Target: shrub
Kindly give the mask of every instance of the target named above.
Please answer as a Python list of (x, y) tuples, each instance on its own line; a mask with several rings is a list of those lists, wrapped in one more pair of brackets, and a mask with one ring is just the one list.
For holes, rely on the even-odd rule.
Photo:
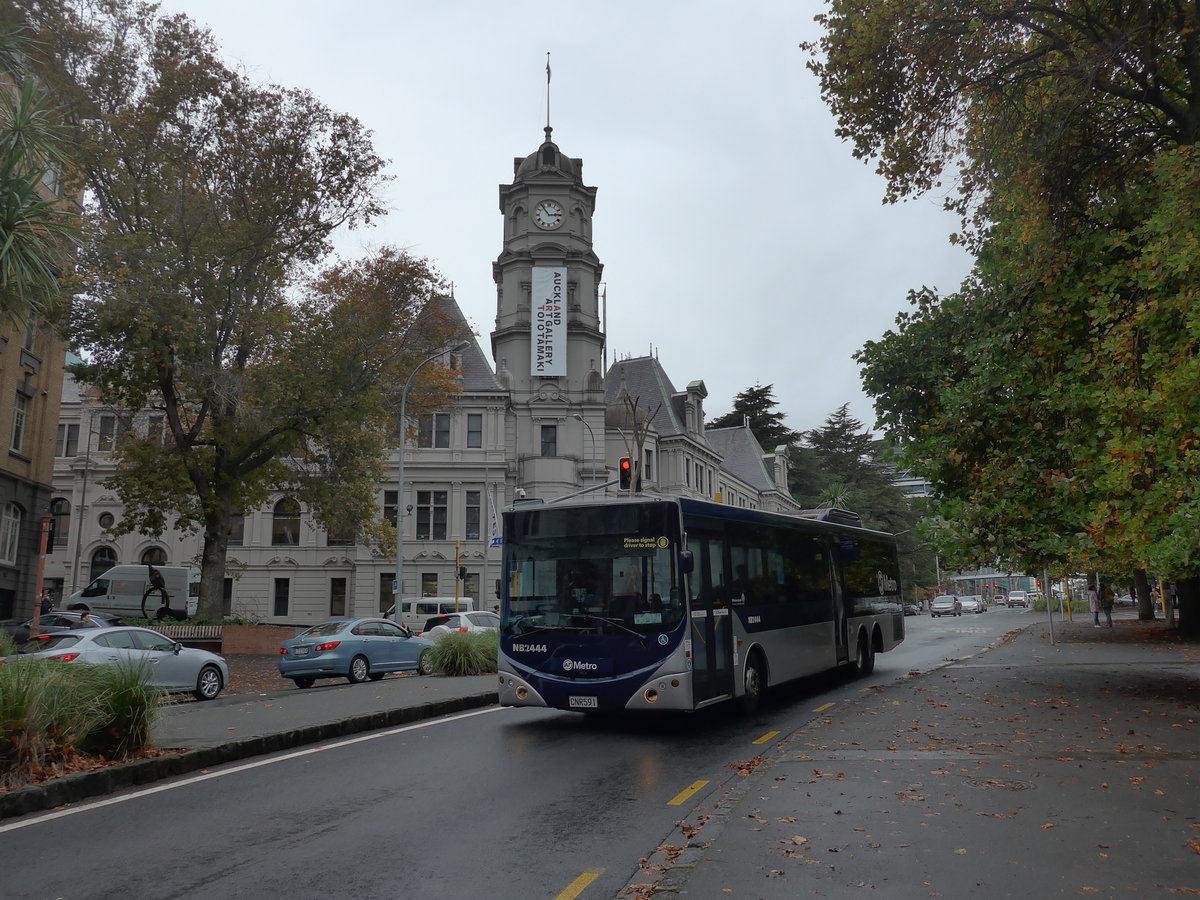
[(0, 667), (0, 786), (8, 788), (35, 782), (44, 776), (58, 773), (77, 753), (84, 752), (114, 758), (124, 758), (144, 750), (149, 744), (150, 731), (161, 702), (161, 694), (148, 686), (142, 672), (119, 666), (82, 666), (51, 659), (26, 659)]
[(432, 648), (434, 669), (447, 675), (461, 676), (493, 673), (497, 671), (498, 631), (474, 633), (453, 632), (442, 637)]
[(140, 669), (128, 666), (95, 666), (82, 668), (87, 680), (86, 692), (96, 707), (95, 724), (81, 737), (80, 748), (86, 752), (110, 758), (129, 758), (149, 748), (152, 728), (161, 710), (162, 693), (148, 683), (147, 675)]

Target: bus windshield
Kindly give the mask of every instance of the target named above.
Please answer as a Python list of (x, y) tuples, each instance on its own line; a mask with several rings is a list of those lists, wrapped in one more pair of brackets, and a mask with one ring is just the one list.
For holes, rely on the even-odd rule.
[(656, 503), (518, 510), (511, 513), (505, 530), (507, 595), (501, 632), (514, 636), (527, 636), (536, 631), (562, 630), (574, 633), (624, 634), (644, 642), (646, 635), (674, 630), (683, 618), (682, 596), (676, 562), (679, 538), (678, 513), (674, 504)]

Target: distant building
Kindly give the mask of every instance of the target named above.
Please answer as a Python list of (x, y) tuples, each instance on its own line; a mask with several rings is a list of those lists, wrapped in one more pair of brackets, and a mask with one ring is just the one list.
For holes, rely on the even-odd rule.
[[(705, 498), (742, 507), (792, 512), (800, 509), (787, 490), (787, 448), (762, 449), (747, 426), (707, 430), (704, 411), (707, 389), (699, 379), (677, 391), (656, 358), (642, 357), (615, 361), (605, 372), (606, 350), (601, 291), (602, 265), (591, 244), (596, 191), (582, 182), (582, 160), (563, 155), (546, 129), (546, 140), (530, 156), (515, 158), (513, 183), (499, 186), (503, 248), (492, 266), (498, 293), (496, 323), (491, 338), (495, 371), (477, 345), (449, 361), (460, 374), (462, 392), (448, 409), (423, 416), (405, 450), (405, 484), (397, 485), (398, 455), (392, 450), (393, 475), (379, 485), (379, 515), (392, 521), (399, 511), (404, 530), (404, 596), (471, 596), (488, 606), (501, 572), (502, 536), (494, 532), (497, 512), (517, 497), (550, 499), (591, 488), (613, 494), (617, 461), (628, 454), (640, 460), (643, 491)], [(297, 502), (282, 495), (261, 510), (247, 510), (231, 543), (225, 583), (225, 614), (296, 625), (344, 614), (374, 614), (391, 606), (395, 563), (349, 537), (325, 534)], [(116, 562), (188, 564), (199, 557), (200, 537), (176, 533), (114, 537), (107, 531), (123, 512), (102, 484), (123, 431), (149, 432), (162, 425), (149, 414), (130, 416), (102, 407), (71, 379), (64, 388), (53, 498), (61, 529), (47, 572), (57, 597), (70, 593)], [(449, 314), (463, 321), (457, 302), (448, 300)], [(646, 439), (633, 447), (634, 423)]]

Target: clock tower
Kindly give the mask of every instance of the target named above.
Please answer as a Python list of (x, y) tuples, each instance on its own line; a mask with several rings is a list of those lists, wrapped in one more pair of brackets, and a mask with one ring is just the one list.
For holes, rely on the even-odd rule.
[(512, 449), (515, 483), (530, 498), (548, 499), (608, 480), (605, 466), (603, 365), (605, 340), (600, 321), (600, 284), (603, 268), (591, 245), (596, 189), (582, 183), (582, 160), (565, 156), (551, 138), (552, 128), (545, 127), (545, 141), (531, 156), (514, 159), (514, 182), (499, 187), (499, 206), (504, 218), (502, 251), (492, 266), (497, 289), (497, 316), (491, 344), (499, 378), (510, 392), (507, 444)]

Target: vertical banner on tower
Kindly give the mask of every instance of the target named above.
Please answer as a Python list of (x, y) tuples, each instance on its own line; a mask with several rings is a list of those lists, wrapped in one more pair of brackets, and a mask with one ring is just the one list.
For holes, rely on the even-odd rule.
[(531, 376), (563, 376), (567, 374), (566, 363), (566, 268), (534, 267), (532, 271), (531, 320)]

